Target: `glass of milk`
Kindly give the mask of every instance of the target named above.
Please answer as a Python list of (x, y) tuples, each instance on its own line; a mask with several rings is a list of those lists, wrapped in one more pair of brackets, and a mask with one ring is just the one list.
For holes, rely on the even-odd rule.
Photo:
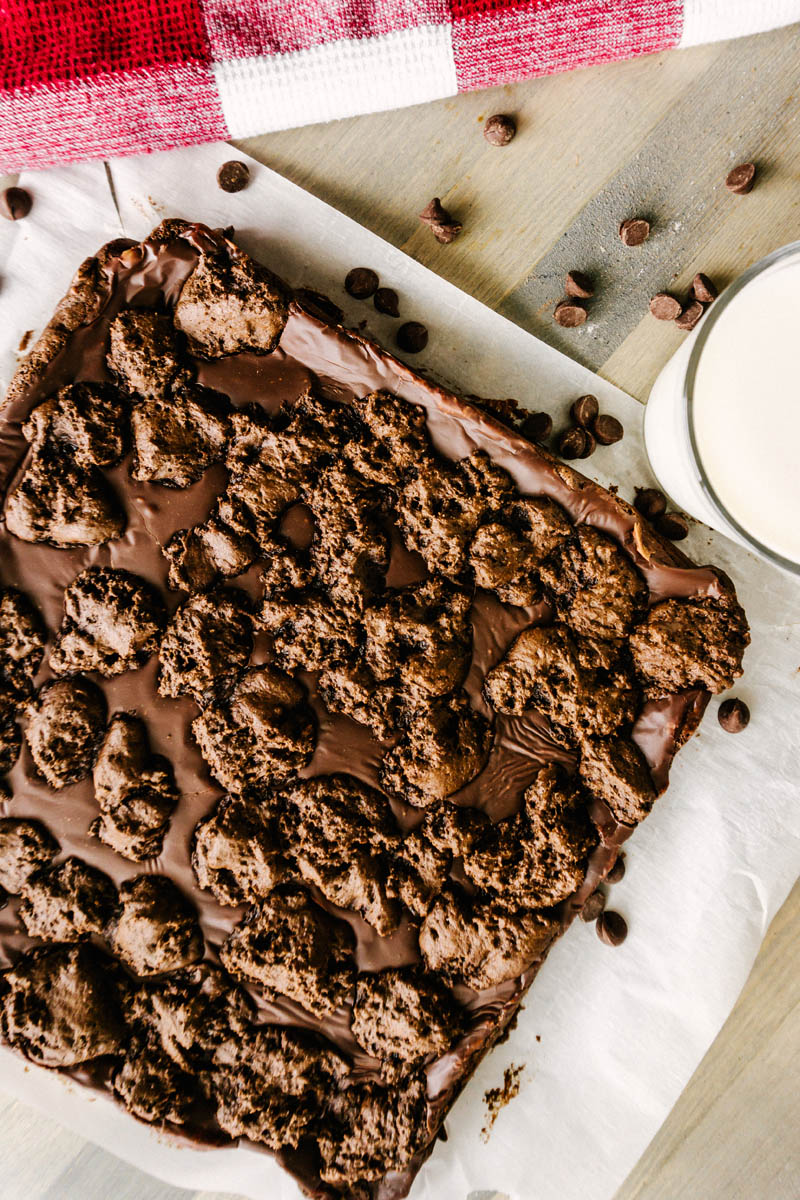
[(644, 421), (645, 443), (651, 467), (664, 489), (681, 508), (787, 571), (800, 575), (800, 241), (777, 250), (752, 266), (718, 298), (656, 380), (647, 403)]

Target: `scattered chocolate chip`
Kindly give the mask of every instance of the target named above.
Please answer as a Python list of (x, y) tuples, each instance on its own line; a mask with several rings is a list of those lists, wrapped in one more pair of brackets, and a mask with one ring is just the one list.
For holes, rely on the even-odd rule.
[(451, 243), (463, 229), (462, 223), (453, 218), (451, 214), (442, 206), (439, 197), (434, 197), (419, 215), (420, 221), (428, 226), (436, 239), (443, 244)]
[(587, 313), (584, 307), (578, 303), (573, 301), (561, 301), (556, 306), (554, 310), (554, 319), (561, 326), (567, 328), (574, 328), (583, 324), (587, 317)]
[(624, 244), (629, 247), (639, 246), (647, 240), (650, 234), (650, 224), (645, 218), (630, 218), (623, 221), (619, 227), (619, 235)]
[(386, 287), (380, 287), (375, 291), (373, 299), (374, 305), (377, 311), (381, 313), (395, 318), (399, 316), (399, 300), (397, 292), (390, 288)]
[(716, 298), (718, 294), (718, 289), (711, 279), (706, 275), (701, 272), (695, 275), (690, 288), (690, 296), (696, 300), (706, 304), (713, 302)]
[(755, 180), (756, 168), (752, 162), (747, 162), (738, 165), (729, 172), (725, 181), (726, 188), (734, 194), (739, 195), (747, 194), (751, 191)]
[(425, 348), (428, 342), (428, 330), (421, 322), (409, 321), (400, 326), (396, 334), (396, 342), (399, 348), (408, 353), (419, 353)]
[(597, 934), (601, 941), (610, 946), (617, 947), (623, 943), (627, 935), (628, 930), (626, 921), (620, 914), (612, 910), (603, 912), (597, 920), (596, 928)]
[(699, 301), (695, 300), (690, 302), (684, 310), (675, 320), (676, 326), (682, 330), (687, 331), (694, 329), (702, 316), (704, 311), (703, 306)]
[(571, 406), (570, 410), (570, 414), (574, 422), (583, 427), (589, 427), (599, 414), (599, 404), (597, 399), (594, 395), (588, 394), (578, 398)]
[(356, 299), (366, 299), (373, 295), (378, 287), (379, 278), (376, 272), (370, 268), (358, 267), (351, 270), (346, 276), (344, 285), (347, 292)]
[(521, 428), (523, 436), (533, 441), (543, 442), (552, 434), (553, 422), (551, 415), (543, 411), (528, 414), (524, 419)]
[(513, 117), (506, 114), (494, 114), (488, 118), (484, 126), (484, 137), (491, 144), (495, 146), (505, 146), (511, 142), (516, 134), (516, 123)]
[(566, 459), (576, 459), (583, 456), (587, 446), (587, 431), (579, 427), (574, 427), (561, 434), (558, 444), (559, 454)]
[(683, 540), (688, 535), (688, 522), (682, 514), (675, 512), (663, 514), (656, 522), (656, 529), (663, 536), (675, 541)]
[(597, 442), (604, 446), (613, 444), (621, 440), (624, 434), (624, 429), (620, 421), (611, 415), (601, 415), (596, 418), (593, 427), (593, 432)]
[(748, 706), (738, 698), (731, 698), (720, 703), (717, 715), (720, 726), (728, 733), (739, 733), (746, 728), (750, 720), (750, 712)]
[(326, 323), (333, 324), (340, 324), (343, 319), (343, 312), (336, 304), (323, 294), (313, 289), (303, 287), (298, 289), (295, 294), (297, 301), (310, 313)]
[(666, 293), (658, 293), (651, 298), (649, 306), (650, 313), (658, 320), (667, 321), (675, 320), (681, 313), (682, 307), (679, 301), (674, 297)]
[(583, 921), (587, 923), (597, 920), (603, 912), (606, 902), (606, 897), (602, 891), (596, 890), (589, 896), (584, 904), (580, 914)]
[(250, 181), (250, 170), (247, 164), (238, 160), (231, 160), (222, 164), (217, 173), (217, 183), (222, 190), (228, 193), (235, 193), (244, 189)]
[(584, 429), (585, 445), (583, 450), (579, 457), (583, 459), (587, 458), (593, 454), (597, 447), (597, 440), (589, 429)]
[(663, 493), (659, 489), (651, 488), (636, 488), (636, 494), (633, 506), (644, 516), (651, 521), (663, 515), (666, 511), (666, 499)]
[(586, 299), (592, 297), (594, 293), (594, 288), (591, 280), (585, 273), (578, 271), (571, 271), (567, 273), (565, 284), (565, 289), (566, 295), (570, 297)]
[(32, 197), (27, 190), (16, 187), (9, 187), (0, 193), (0, 215), (9, 220), (18, 220), (28, 216), (32, 206)]
[(624, 877), (626, 869), (624, 855), (620, 854), (613, 866), (606, 876), (605, 883), (613, 885), (621, 881)]

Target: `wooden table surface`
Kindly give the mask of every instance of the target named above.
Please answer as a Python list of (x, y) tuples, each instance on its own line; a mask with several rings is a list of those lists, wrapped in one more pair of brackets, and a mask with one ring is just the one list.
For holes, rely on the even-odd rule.
[[(800, 26), (770, 34), (611, 65), (394, 112), (250, 139), (241, 148), (340, 209), (506, 316), (587, 364), (644, 402), (660, 367), (681, 342), (681, 332), (648, 316), (648, 298), (660, 289), (681, 292), (699, 269), (723, 286), (764, 253), (800, 236)], [(662, 1128), (615, 1200), (798, 1200), (800, 1193), (800, 884), (774, 921), (738, 1005)], [(31, 1111), (0, 1096), (0, 1200), (177, 1200), (190, 1194), (160, 1184)], [(587, 323), (578, 330), (559, 330), (551, 317), (567, 269), (589, 271), (599, 283)], [(434, 194), (464, 223), (464, 234), (450, 246), (439, 246), (415, 216)], [(515, 114), (520, 132), (509, 148), (491, 148), (480, 135), (484, 118), (496, 110)], [(748, 197), (731, 196), (722, 185), (729, 168), (744, 159), (758, 162), (758, 184)], [(646, 246), (626, 250), (615, 232), (622, 218), (646, 215), (654, 231)]]

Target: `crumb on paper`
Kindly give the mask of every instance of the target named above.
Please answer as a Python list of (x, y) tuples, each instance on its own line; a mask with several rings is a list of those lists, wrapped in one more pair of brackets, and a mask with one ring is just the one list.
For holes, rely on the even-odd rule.
[(513, 1099), (519, 1094), (522, 1073), (525, 1069), (525, 1064), (519, 1065), (512, 1063), (505, 1069), (502, 1087), (488, 1089), (484, 1094), (484, 1102), (487, 1108), (487, 1118), (481, 1133), (482, 1141), (488, 1142), (492, 1128), (501, 1110)]
[(34, 330), (27, 330), (22, 336), (17, 349), (17, 352), (21, 354), (26, 352), (34, 335)]

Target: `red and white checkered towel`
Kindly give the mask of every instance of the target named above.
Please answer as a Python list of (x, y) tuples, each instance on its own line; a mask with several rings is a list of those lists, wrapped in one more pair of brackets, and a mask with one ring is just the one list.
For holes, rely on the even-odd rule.
[(0, 169), (39, 166), (91, 157), (122, 155), (251, 134), (411, 104), (525, 78), (756, 31), (800, 20), (800, 0), (0, 0)]

